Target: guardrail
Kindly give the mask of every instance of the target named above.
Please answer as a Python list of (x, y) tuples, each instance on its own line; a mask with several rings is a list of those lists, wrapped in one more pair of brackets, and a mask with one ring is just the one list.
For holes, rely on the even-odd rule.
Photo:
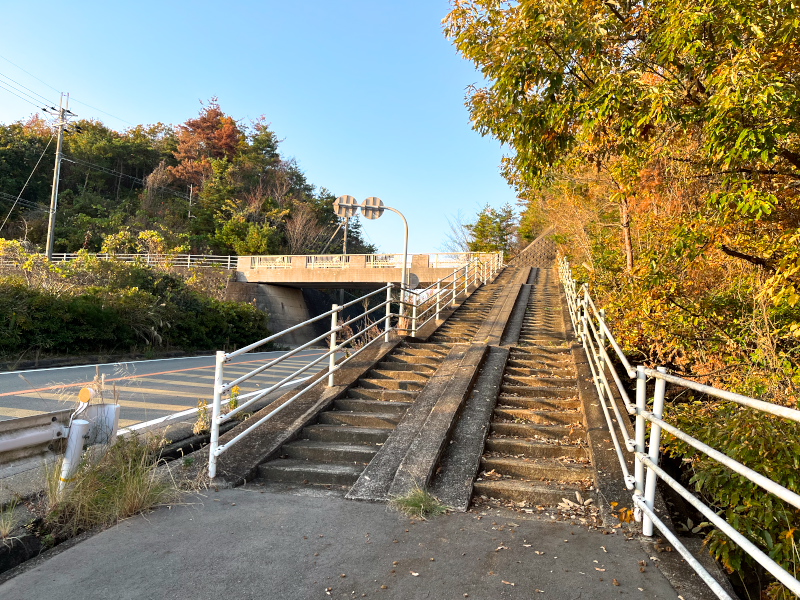
[[(230, 449), (313, 387), (322, 384), (333, 386), (336, 372), (370, 346), (381, 341), (389, 343), (391, 332), (402, 332), (414, 337), (423, 325), (433, 319), (438, 319), (443, 308), (449, 303), (454, 304), (459, 296), (465, 296), (471, 288), (486, 283), (502, 268), (502, 261), (476, 258), (423, 290), (412, 290), (391, 283), (342, 305), (335, 305), (327, 312), (233, 352), (217, 351), (213, 395), (209, 460), (209, 476), (213, 479), (216, 475), (218, 457)], [(280, 406), (256, 421), (224, 444), (219, 443), (220, 425), (239, 414), (258, 400), (327, 359), (327, 377), (318, 377), (306, 385)], [(331, 324), (329, 330), (300, 346), (238, 378), (225, 382), (223, 366), (234, 357), (250, 352), (279, 339), (286, 334), (329, 318)], [(284, 360), (313, 345), (326, 340), (330, 349), (326, 353), (284, 377), (275, 384), (251, 394), (244, 402), (223, 414), (222, 407), (231, 400), (222, 400), (237, 386), (251, 378), (281, 364)], [(343, 316), (343, 310), (362, 303), (375, 305), (356, 317), (348, 319)], [(397, 314), (391, 310), (395, 303), (399, 308)], [(370, 315), (382, 314), (375, 321)], [(345, 357), (337, 361), (337, 356), (343, 353)]]
[[(150, 254), (146, 253), (130, 254), (118, 254), (99, 253), (88, 255), (101, 259), (108, 260), (112, 259), (127, 262), (139, 262), (151, 266), (192, 267), (207, 267), (220, 266), (227, 269), (233, 269), (237, 267), (238, 256), (212, 255), (170, 254)], [(82, 255), (75, 253), (53, 253), (52, 262), (65, 262), (73, 260)]]
[[(670, 374), (665, 367), (650, 368), (631, 365), (606, 323), (604, 311), (596, 307), (586, 285), (579, 287), (572, 276), (568, 261), (561, 256), (558, 261), (560, 278), (564, 287), (573, 328), (585, 349), (607, 424), (623, 473), (626, 487), (633, 492), (636, 520), (642, 522), (643, 536), (653, 536), (654, 526), (680, 553), (717, 596), (726, 599), (731, 598), (654, 512), (655, 491), (659, 478), (682, 497), (787, 588), (800, 597), (800, 581), (782, 567), (659, 466), (661, 431), (667, 432), (796, 508), (800, 508), (800, 495), (718, 451), (663, 420), (666, 387), (668, 383), (738, 404), (749, 409), (800, 422), (800, 411), (705, 385)], [(608, 351), (609, 345), (622, 365), (628, 377), (636, 380), (635, 403), (631, 401)], [(614, 389), (618, 393), (628, 414), (635, 417), (635, 434), (630, 436), (614, 396)], [(634, 456), (634, 475), (630, 474), (623, 449)], [(655, 380), (654, 397), (650, 400), (647, 396), (648, 377)], [(649, 441), (647, 434), (647, 422), (650, 426)], [(652, 408), (648, 411), (648, 405), (652, 400)]]

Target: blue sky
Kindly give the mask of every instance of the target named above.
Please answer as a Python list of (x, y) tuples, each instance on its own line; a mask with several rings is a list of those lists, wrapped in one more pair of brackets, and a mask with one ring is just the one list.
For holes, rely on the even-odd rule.
[[(32, 4), (0, 0), (4, 24), (0, 51), (0, 73), (57, 103), (59, 89), (94, 108), (75, 102), (70, 106), (81, 118), (97, 118), (116, 130), (140, 123), (180, 123), (196, 115), (201, 101), (217, 96), (224, 111), (244, 123), (264, 115), (280, 138), (283, 156), (296, 158), (311, 183), (361, 200), (373, 194), (404, 213), (409, 223), (411, 253), (442, 250), (450, 220), (460, 211), (469, 220), (485, 205), (515, 204), (515, 194), (498, 173), (502, 150), (498, 143), (471, 130), (464, 102), (465, 87), (481, 80), (471, 64), (460, 58), (442, 32), (441, 20), (450, 9), (447, 0), (366, 1), (356, 0), (289, 2), (275, 0), (212, 2), (156, 2), (116, 3), (79, 0), (68, 3), (43, 0)], [(387, 212), (380, 220), (364, 222), (364, 233), (385, 252), (402, 252), (402, 223), (398, 216)], [(27, 118), (36, 109), (0, 88), (0, 122)], [(42, 81), (38, 81), (9, 63), (8, 59)]]

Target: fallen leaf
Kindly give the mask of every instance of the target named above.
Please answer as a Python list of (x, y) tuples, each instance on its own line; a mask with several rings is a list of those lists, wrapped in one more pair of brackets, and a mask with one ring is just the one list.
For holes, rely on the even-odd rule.
[(513, 586), (516, 584), (508, 581), (502, 580), (502, 583), (505, 584)]
[(604, 568), (595, 567), (595, 570), (602, 572), (606, 571), (606, 569)]
[(617, 579), (613, 579), (612, 583), (616, 586), (620, 586), (620, 584), (618, 580)]
[(417, 577), (419, 576), (419, 572), (409, 571), (412, 576)]

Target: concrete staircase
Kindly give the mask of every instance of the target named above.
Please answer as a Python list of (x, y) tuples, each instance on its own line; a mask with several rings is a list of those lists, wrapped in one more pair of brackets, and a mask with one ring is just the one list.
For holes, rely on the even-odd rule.
[(510, 350), (479, 469), (479, 475), (473, 489), (475, 499), (496, 500), (529, 506), (558, 504), (564, 498), (576, 500), (576, 491), (581, 498), (588, 498), (595, 482), (586, 441), (584, 417), (577, 393), (576, 371), (568, 338), (557, 277), (553, 270), (533, 268), (530, 277), (531, 290), (518, 341)]
[(259, 477), (269, 482), (352, 486), (395, 429), (428, 381), (447, 356), (454, 344), (471, 341), (500, 292), (504, 280), (502, 274), (494, 283), (477, 289), (426, 342), (417, 342), (408, 337), (354, 384), (342, 398), (335, 400), (331, 408), (318, 414), (316, 423), (303, 427), (297, 439), (281, 446), (278, 458), (259, 465)]

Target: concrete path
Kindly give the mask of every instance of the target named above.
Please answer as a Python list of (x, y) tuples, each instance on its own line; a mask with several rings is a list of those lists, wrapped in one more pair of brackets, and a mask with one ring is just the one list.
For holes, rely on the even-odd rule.
[(378, 504), (309, 495), (278, 494), (251, 487), (208, 492), (188, 498), (185, 505), (161, 508), (149, 515), (131, 519), (48, 558), (0, 586), (2, 600), (36, 600), (56, 597), (62, 600), (193, 599), (277, 599), (286, 600), (342, 598), (421, 599), (548, 599), (675, 598), (679, 597), (637, 540), (628, 540), (621, 529), (594, 530), (499, 509), (446, 515), (427, 521), (413, 521)]

